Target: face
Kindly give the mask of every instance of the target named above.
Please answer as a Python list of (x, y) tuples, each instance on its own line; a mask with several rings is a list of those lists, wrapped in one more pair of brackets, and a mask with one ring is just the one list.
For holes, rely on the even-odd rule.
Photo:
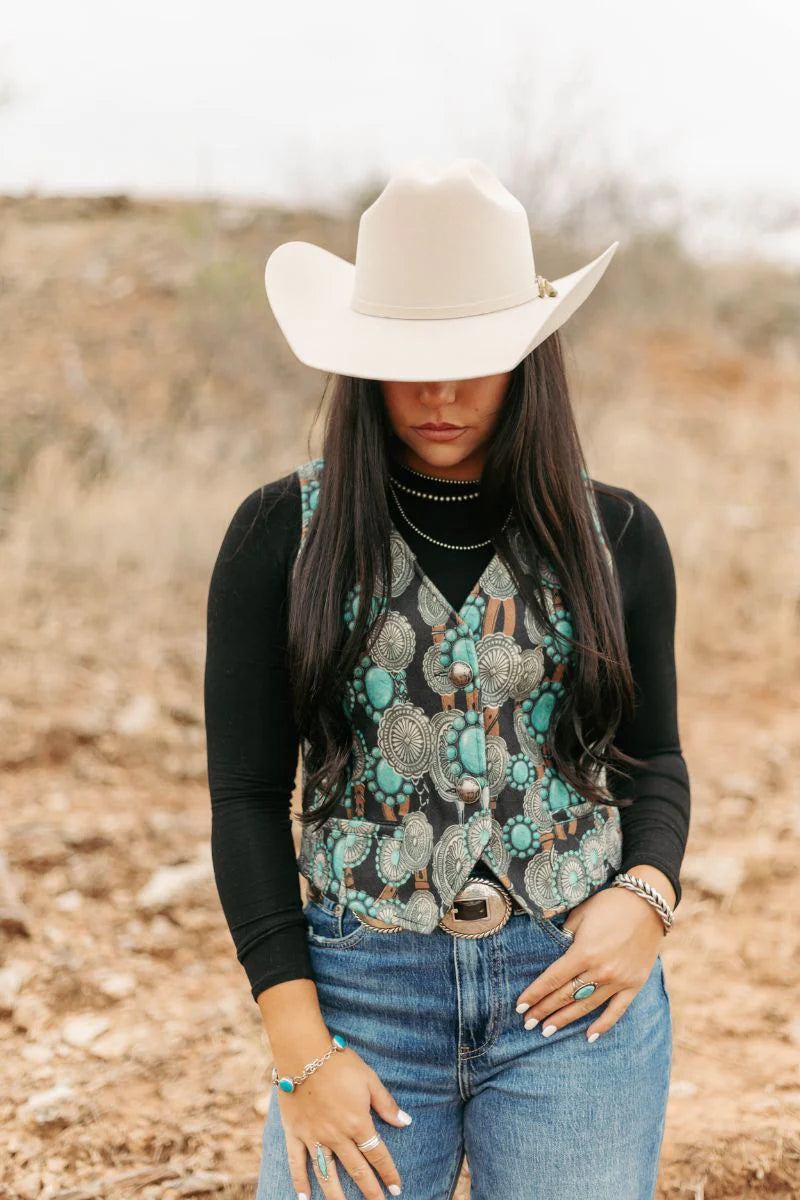
[[(381, 381), (388, 418), (399, 443), (398, 450), (404, 462), (413, 469), (447, 478), (477, 478), (481, 474), (488, 446), (497, 423), (512, 375), (511, 371), (499, 374), (462, 380), (427, 382), (403, 382)], [(437, 425), (452, 428), (436, 430)]]

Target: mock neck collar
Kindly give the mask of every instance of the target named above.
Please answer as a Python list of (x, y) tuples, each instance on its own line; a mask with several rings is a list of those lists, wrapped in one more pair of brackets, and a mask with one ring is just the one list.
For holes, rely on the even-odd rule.
[(471, 492), (478, 491), (480, 487), (480, 481), (472, 478), (466, 480), (447, 478), (436, 476), (431, 472), (419, 472), (409, 467), (400, 459), (398, 451), (391, 445), (388, 453), (390, 473), (396, 478), (414, 488), (439, 495), (443, 494), (460, 495)]

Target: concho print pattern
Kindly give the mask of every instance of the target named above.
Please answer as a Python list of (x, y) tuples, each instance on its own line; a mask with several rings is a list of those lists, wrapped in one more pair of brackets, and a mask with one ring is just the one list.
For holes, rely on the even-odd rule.
[[(391, 924), (423, 933), (432, 932), (481, 858), (530, 913), (547, 918), (574, 906), (606, 882), (622, 861), (622, 842), (618, 808), (585, 800), (554, 768), (547, 741), (574, 653), (564, 636), (572, 633), (571, 617), (549, 565), (541, 571), (548, 622), (544, 627), (524, 604), (507, 569), (495, 554), (457, 613), (429, 578), (396, 528), (391, 529), (392, 579), (376, 596), (373, 611), (389, 608), (385, 627), (369, 639), (341, 699), (353, 731), (347, 790), (338, 808), (319, 830), (303, 826), (298, 861), (300, 873), (342, 904)], [(324, 460), (314, 459), (296, 468), (302, 492), (301, 552), (319, 497)], [(360, 598), (355, 586), (346, 597), (342, 619), (352, 629)], [(584, 473), (595, 529), (613, 571), (613, 561), (604, 541), (592, 491)], [(511, 530), (526, 569), (531, 569), (518, 529)], [(312, 808), (323, 801), (317, 792)]]

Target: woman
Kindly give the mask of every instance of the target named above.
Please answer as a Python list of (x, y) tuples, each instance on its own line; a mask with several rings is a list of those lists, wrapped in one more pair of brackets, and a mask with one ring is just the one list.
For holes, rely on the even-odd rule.
[[(438, 174), (419, 163), (396, 175), (361, 218), (355, 266), (305, 242), (284, 243), (267, 261), (266, 290), (282, 331), (302, 362), (336, 374), (322, 454), (254, 492), (238, 507), (223, 541), (210, 584), (205, 692), (214, 866), (222, 906), (274, 1054), (273, 1097), (264, 1129), (257, 1200), (398, 1195), (424, 1200), (453, 1196), (466, 1153), (473, 1200), (586, 1197), (645, 1200), (655, 1192), (671, 1064), (671, 1014), (659, 949), (680, 898), (679, 873), (689, 827), (689, 780), (678, 737), (674, 653), (675, 577), (659, 518), (635, 493), (588, 478), (571, 410), (557, 329), (593, 290), (617, 246), (555, 284), (536, 274), (525, 210), (481, 163), (460, 159)], [(295, 859), (289, 808), (299, 748), (303, 770), (300, 853)]]

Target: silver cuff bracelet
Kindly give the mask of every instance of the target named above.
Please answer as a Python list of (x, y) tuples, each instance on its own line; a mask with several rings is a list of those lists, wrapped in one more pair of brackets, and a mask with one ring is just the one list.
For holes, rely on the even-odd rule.
[(626, 872), (620, 872), (615, 876), (611, 885), (624, 887), (641, 896), (657, 910), (664, 925), (664, 936), (668, 933), (672, 926), (674, 918), (674, 911), (668, 904), (662, 894), (655, 889), (650, 883), (640, 877), (632, 875)]

